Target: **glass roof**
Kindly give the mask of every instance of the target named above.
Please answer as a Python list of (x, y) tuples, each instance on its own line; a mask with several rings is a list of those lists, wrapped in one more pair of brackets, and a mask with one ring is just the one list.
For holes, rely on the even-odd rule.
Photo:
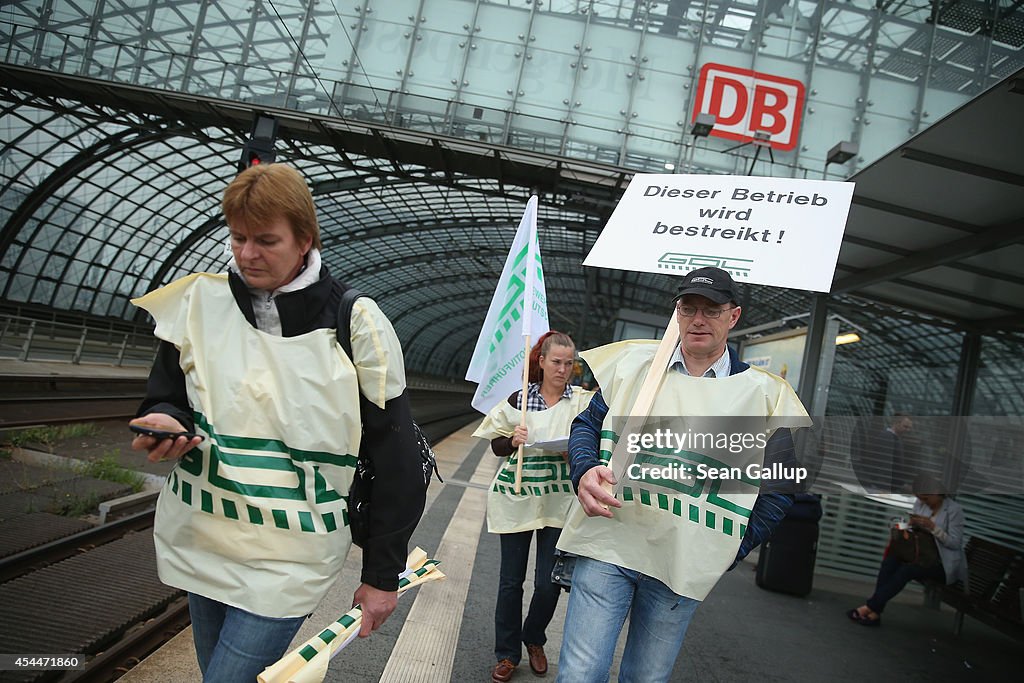
[[(0, 299), (109, 318), (143, 321), (127, 300), (190, 272), (224, 270), (226, 230), (218, 210), (220, 192), (234, 173), (243, 135), (232, 121), (217, 125), (213, 109), (191, 119), (173, 92), (155, 99), (175, 117), (110, 104), (110, 96), (82, 102), (3, 86), (0, 94)], [(471, 169), (448, 169), (396, 162), (386, 154), (358, 153), (289, 138), (278, 143), (278, 159), (299, 167), (314, 192), (323, 235), (325, 262), (334, 274), (376, 297), (394, 323), (413, 371), (461, 378), (529, 191), (524, 185), (473, 175)], [(0, 16), (9, 45), (6, 61), (23, 64), (19, 54), (50, 55), (53, 71), (131, 75), (130, 83), (165, 87), (178, 82), (220, 98), (282, 106), (323, 112), (343, 101), (349, 120), (376, 116), (386, 91), (357, 87), (361, 66), (345, 63), (337, 81), (311, 77), (309, 63), (326, 64), (331, 40), (341, 29), (347, 40), (358, 43), (356, 11), (338, 4), (274, 0), (137, 3), (120, 0), (86, 2), (6, 2)], [(740, 46), (756, 25), (806, 31), (808, 16), (822, 23), (817, 56), (853, 70), (872, 57), (886, 78), (917, 78), (900, 72), (900, 59), (922, 60), (916, 41), (927, 30), (927, 5), (893, 2), (879, 15), (871, 2), (714, 2), (709, 3), (555, 2), (537, 4), (548, 13), (594, 13), (596, 21), (626, 26), (643, 24), (660, 33), (696, 31), (714, 44)], [(898, 410), (939, 414), (950, 405), (963, 334), (948, 323), (918, 317), (906, 321), (899, 312), (849, 297), (838, 297), (837, 310), (867, 331), (861, 343), (838, 348), (831, 405), (843, 414)], [(590, 280), (590, 307), (584, 323), (588, 283), (582, 264), (609, 209), (571, 191), (542, 193), (539, 225), (552, 327), (570, 332), (583, 348), (609, 340), (619, 309), (662, 311), (674, 287), (671, 277), (602, 269)], [(956, 91), (980, 89), (1020, 60), (1019, 10), (1016, 3), (942, 3), (939, 25), (962, 41), (928, 42), (938, 65), (929, 77)], [(1002, 333), (984, 338), (977, 405), (993, 413), (1021, 414), (1020, 379), (999, 368), (1019, 353), (1021, 335)], [(811, 296), (804, 292), (750, 286), (743, 325), (754, 326), (808, 310)], [(980, 30), (971, 7), (996, 5), (995, 39), (982, 69), (965, 68), (972, 39)], [(491, 135), (497, 127), (471, 111), (465, 137)], [(433, 131), (436, 119), (425, 115), (401, 123)], [(509, 129), (507, 141), (530, 142)], [(456, 134), (452, 117), (441, 134)], [(351, 89), (321, 96), (325, 87)]]
[[(96, 316), (131, 319), (138, 316), (128, 299), (190, 272), (224, 270), (227, 232), (219, 213), (219, 194), (234, 171), (238, 135), (228, 129), (170, 130), (162, 124), (103, 107), (82, 108), (56, 99), (47, 103), (56, 111), (7, 100), (2, 111), (5, 148), (2, 182), (6, 249), (0, 262), (0, 295), (6, 300), (86, 312)], [(503, 190), (495, 179), (466, 180), (457, 189), (443, 184), (373, 176), (347, 169), (332, 150), (308, 144), (279, 155), (304, 173), (315, 196), (322, 233), (324, 260), (334, 274), (379, 298), (407, 347), (410, 366), (430, 373), (459, 375), (468, 361), (465, 352), (475, 338), (526, 202), (523, 189)], [(542, 198), (538, 220), (553, 327), (578, 332), (587, 280), (581, 264), (597, 235), (599, 224), (593, 215), (552, 204), (562, 199)], [(673, 288), (670, 277), (620, 271), (602, 271), (594, 286), (587, 336), (598, 342), (607, 338), (620, 308), (657, 309), (664, 307)], [(805, 298), (804, 294), (770, 290), (756, 319), (779, 317)], [(388, 160), (356, 159), (361, 168), (384, 167)]]
[[(696, 37), (711, 45), (745, 49), (760, 34), (763, 48), (771, 49), (763, 39), (782, 29), (797, 36), (816, 33), (814, 44), (792, 40), (781, 56), (797, 60), (814, 54), (821, 62), (837, 69), (861, 70), (865, 65), (875, 67), (875, 74), (911, 83), (928, 77), (933, 87), (956, 91), (978, 92), (1024, 66), (1020, 51), (1024, 44), (1024, 14), (1015, 0), (957, 0), (937, 2), (854, 0), (823, 2), (807, 0), (713, 0), (706, 2), (671, 0), (664, 2), (624, 2), (617, 0), (550, 0), (544, 9), (556, 13), (592, 14), (600, 21), (638, 28), (648, 23), (657, 33)], [(992, 40), (983, 45), (978, 39), (990, 34)], [(991, 53), (992, 61), (987, 63), (986, 51)], [(985, 74), (990, 63), (993, 73)]]
[[(26, 302), (108, 318), (141, 319), (127, 299), (191, 272), (224, 270), (227, 232), (218, 210), (220, 192), (235, 171), (239, 135), (230, 128), (170, 128), (165, 122), (110, 108), (7, 92), (0, 115), (0, 137), (5, 145), (0, 166), (4, 250), (0, 262), (0, 294), (6, 302)], [(413, 371), (461, 378), (525, 202), (526, 192), (489, 179), (461, 179), (457, 188), (423, 168), (423, 179), (386, 177), (389, 159), (359, 158), (343, 163), (332, 149), (292, 142), (278, 156), (301, 170), (312, 186), (322, 230), (324, 261), (335, 275), (376, 297), (395, 325)], [(940, 415), (951, 399), (962, 336), (947, 323), (911, 316), (849, 297), (839, 297), (834, 308), (866, 332), (859, 343), (838, 348), (830, 412), (864, 414), (880, 409)], [(571, 195), (543, 196), (538, 221), (553, 328), (580, 333), (588, 278), (580, 264), (597, 236), (600, 222)], [(601, 269), (593, 279), (590, 311), (581, 348), (608, 341), (620, 309), (663, 311), (673, 289), (671, 277)], [(1019, 348), (1020, 336), (1000, 335), (986, 345), (979, 398), (987, 409), (1018, 413), (1023, 405), (1018, 383), (997, 370), (999, 360)], [(743, 325), (752, 327), (810, 309), (809, 293), (755, 286), (747, 288)]]

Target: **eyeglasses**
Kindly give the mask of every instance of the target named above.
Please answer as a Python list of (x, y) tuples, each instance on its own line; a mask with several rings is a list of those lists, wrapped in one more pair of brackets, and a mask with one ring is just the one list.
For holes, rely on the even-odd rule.
[(731, 310), (736, 307), (712, 308), (705, 308), (679, 304), (677, 308), (678, 313), (683, 317), (690, 318), (694, 317), (699, 310), (706, 319), (716, 319), (720, 317), (722, 313)]

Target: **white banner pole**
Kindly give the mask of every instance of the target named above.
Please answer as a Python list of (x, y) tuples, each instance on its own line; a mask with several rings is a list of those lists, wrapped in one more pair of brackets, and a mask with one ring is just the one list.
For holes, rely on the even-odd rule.
[[(526, 427), (527, 398), (530, 364), (530, 334), (524, 335), (524, 366), (521, 399), (520, 398), (521, 415), (520, 426)], [(516, 475), (515, 480), (515, 490), (517, 495), (521, 494), (522, 484), (522, 468), (524, 449), (524, 444), (520, 444), (517, 453)]]
[(614, 487), (606, 482), (602, 484), (605, 490), (616, 495), (621, 489), (628, 466), (633, 462), (634, 456), (628, 450), (629, 434), (640, 432), (651, 411), (658, 390), (667, 370), (668, 363), (679, 340), (679, 326), (674, 311), (669, 320), (664, 334), (639, 392), (614, 449), (609, 464), (617, 482)]

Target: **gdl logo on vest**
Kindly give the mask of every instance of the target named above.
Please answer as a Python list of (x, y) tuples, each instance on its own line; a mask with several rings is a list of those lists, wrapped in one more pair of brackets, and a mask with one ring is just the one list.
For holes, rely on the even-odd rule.
[(770, 134), (770, 147), (780, 150), (792, 150), (796, 145), (805, 97), (804, 85), (800, 81), (714, 63), (707, 63), (701, 69), (692, 117), (700, 113), (709, 113), (717, 118), (710, 135), (742, 142), (751, 142), (758, 130)]

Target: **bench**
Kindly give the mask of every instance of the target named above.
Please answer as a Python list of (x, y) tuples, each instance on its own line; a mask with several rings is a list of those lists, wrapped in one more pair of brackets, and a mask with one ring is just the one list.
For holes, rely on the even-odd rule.
[(951, 585), (929, 585), (939, 599), (955, 608), (954, 635), (960, 635), (963, 625), (964, 616), (968, 615), (1018, 640), (1024, 640), (1024, 624), (1022, 618), (1021, 602), (1024, 591), (1024, 554), (1020, 551), (977, 537), (970, 537), (965, 548), (967, 560), (968, 582), (966, 590), (961, 581)]

